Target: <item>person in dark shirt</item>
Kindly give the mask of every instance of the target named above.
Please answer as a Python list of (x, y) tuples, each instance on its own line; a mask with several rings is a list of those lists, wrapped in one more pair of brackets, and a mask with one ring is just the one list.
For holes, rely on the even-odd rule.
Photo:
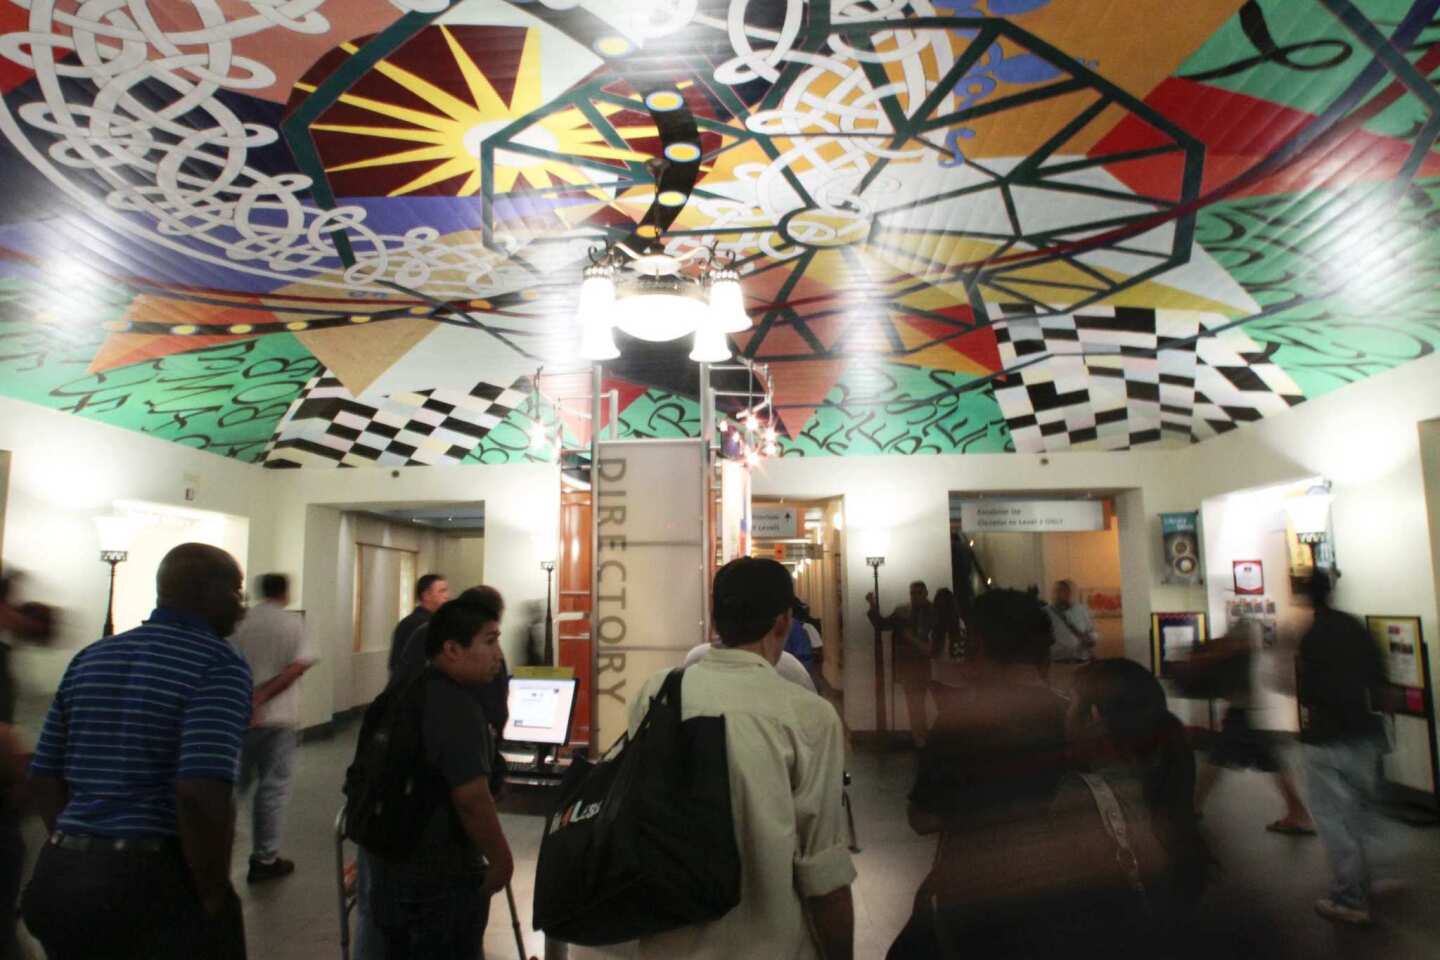
[(1316, 900), (1316, 911), (1328, 919), (1358, 925), (1370, 924), (1371, 865), (1368, 847), (1375, 828), (1371, 808), (1384, 741), (1382, 722), (1374, 710), (1383, 692), (1385, 676), (1379, 648), (1357, 618), (1329, 606), (1332, 582), (1326, 571), (1317, 569), (1308, 587), (1314, 610), (1314, 623), (1301, 640), (1296, 672), (1311, 814), (1330, 861), (1333, 878), (1330, 896)]
[[(475, 691), (498, 743), (508, 720), (508, 689), (511, 676), (502, 651), (500, 668), (494, 679)], [(392, 673), (392, 683), (400, 682), (419, 673), (425, 667), (428, 626), (422, 623), (403, 645)], [(486, 604), (496, 610), (498, 616), (503, 617), (506, 603), (497, 589), (487, 585), (479, 585), (463, 591), (459, 598)]]
[(218, 960), (245, 957), (242, 911), (229, 877), (235, 815), (234, 787), (240, 767), (242, 738), (251, 720), (252, 678), (245, 659), (225, 641), (244, 613), (241, 570), (230, 554), (212, 546), (187, 542), (168, 552), (157, 573), (157, 608), (140, 627), (100, 640), (80, 651), (69, 665), (47, 716), (31, 767), (30, 794), (50, 833), (23, 898), (22, 917), (52, 960), (204, 958)]
[(939, 712), (920, 757), (916, 782), (909, 798), (909, 822), (917, 834), (941, 834), (934, 866), (916, 897), (914, 916), (889, 951), (893, 960), (942, 956), (942, 942), (964, 943), (978, 955), (1010, 955), (1023, 931), (1030, 893), (1039, 888), (1036, 875), (1045, 865), (1025, 853), (1046, 839), (1050, 805), (1066, 768), (1065, 702), (1045, 683), (1044, 671), (1053, 639), (1048, 618), (1039, 600), (1015, 590), (994, 590), (978, 596), (969, 621), (979, 659), (969, 685), (940, 699)]
[(406, 642), (419, 627), (428, 622), (431, 617), (449, 598), (448, 583), (442, 574), (428, 573), (418, 578), (415, 589), (416, 608), (398, 623), (393, 632), (388, 661), (389, 674), (393, 677), (396, 673)]
[[(416, 647), (409, 644), (410, 637), (425, 627), (434, 613), (449, 599), (448, 583), (443, 575), (431, 572), (419, 577), (415, 586), (415, 609), (397, 624), (393, 632), (387, 664), (391, 684), (400, 675), (407, 676), (419, 671), (424, 666), (423, 639)], [(357, 851), (356, 867), (357, 901), (357, 928), (354, 953), (357, 960), (387, 960), (383, 939), (369, 913), (373, 873), (370, 855), (362, 848)], [(406, 668), (406, 651), (412, 649), (418, 652), (412, 668)]]
[(931, 655), (931, 638), (934, 627), (934, 610), (929, 600), (928, 589), (923, 581), (913, 581), (909, 588), (909, 604), (899, 605), (888, 618), (880, 614), (877, 599), (872, 592), (866, 595), (868, 619), (877, 630), (892, 630), (892, 655), (893, 681), (900, 684), (904, 692), (913, 742), (917, 749), (923, 749), (926, 742), (927, 716), (926, 693), (932, 678)]
[(493, 679), (501, 665), (499, 615), (490, 605), (462, 598), (442, 606), (429, 624), (426, 636), (427, 666), (420, 680), (425, 698), (422, 732), (425, 760), (449, 789), (448, 800), (435, 808), (416, 848), (403, 862), (371, 858), (375, 875), (369, 910), (384, 937), (388, 960), (422, 960), (480, 956), (491, 897), (506, 886), (513, 872), (513, 858), (502, 829), (489, 784), (494, 748), (488, 723), (474, 692)]

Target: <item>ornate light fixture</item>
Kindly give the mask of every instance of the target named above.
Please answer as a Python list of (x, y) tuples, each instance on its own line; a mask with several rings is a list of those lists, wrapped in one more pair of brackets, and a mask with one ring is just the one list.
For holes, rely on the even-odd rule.
[[(743, 332), (752, 326), (744, 308), (738, 273), (733, 267), (733, 255), (721, 265), (708, 248), (699, 248), (683, 256), (673, 256), (654, 246), (639, 255), (621, 243), (591, 253), (592, 266), (586, 269), (576, 318), (581, 330), (581, 356), (597, 362), (620, 356), (612, 335), (617, 327), (633, 337), (653, 342), (671, 341), (687, 335), (694, 336), (690, 360), (705, 363), (723, 362), (732, 356), (725, 334)], [(689, 262), (703, 254), (705, 258), (694, 270)]]

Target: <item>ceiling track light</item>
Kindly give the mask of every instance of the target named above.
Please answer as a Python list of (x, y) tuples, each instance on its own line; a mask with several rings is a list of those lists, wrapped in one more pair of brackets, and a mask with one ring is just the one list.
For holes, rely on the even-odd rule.
[(586, 269), (576, 319), (581, 331), (581, 356), (596, 362), (619, 357), (613, 334), (617, 328), (636, 338), (654, 342), (666, 342), (692, 335), (691, 361), (717, 364), (732, 357), (727, 335), (751, 329), (732, 253), (721, 262), (710, 248), (701, 247), (678, 257), (653, 244), (640, 253), (618, 243), (590, 251), (592, 265)]

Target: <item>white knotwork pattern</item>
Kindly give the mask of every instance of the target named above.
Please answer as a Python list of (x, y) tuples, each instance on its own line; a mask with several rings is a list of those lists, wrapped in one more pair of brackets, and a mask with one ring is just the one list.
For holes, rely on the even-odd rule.
[[(956, 60), (956, 46), (943, 31), (880, 30), (872, 35), (873, 50), (857, 49), (838, 32), (830, 34), (821, 50), (801, 48), (806, 0), (784, 0), (783, 15), (778, 17), (774, 0), (731, 0), (725, 20), (696, 14), (694, 24), (724, 32), (736, 56), (714, 68), (715, 80), (728, 86), (758, 80), (777, 82), (786, 68), (798, 64), (804, 69), (791, 81), (778, 107), (751, 114), (746, 126), (781, 146), (781, 154), (765, 163), (739, 164), (735, 176), (754, 196), (745, 201), (695, 197), (690, 202), (714, 230), (756, 228), (718, 245), (739, 255), (758, 253), (780, 260), (800, 255), (804, 250), (787, 242), (775, 227), (786, 214), (804, 207), (858, 221), (868, 220), (879, 201), (899, 187), (894, 177), (881, 176), (861, 187), (879, 157), (900, 164), (920, 161), (931, 148), (915, 141), (894, 144), (894, 127), (884, 109), (884, 98), (895, 98), (915, 109), (934, 90), (934, 77), (945, 76)], [(936, 13), (927, 0), (835, 0), (831, 7), (831, 24), (880, 23)], [(877, 86), (865, 72), (864, 64), (880, 65), (893, 80)], [(751, 7), (780, 22), (778, 29), (753, 26)], [(954, 97), (947, 95), (936, 110), (949, 110)], [(793, 182), (798, 180), (810, 202), (799, 195)]]
[[(523, 244), (513, 236), (496, 236), (497, 251), (465, 238), (442, 240), (436, 230), (422, 226), (402, 234), (380, 233), (366, 225), (366, 211), (357, 205), (323, 210), (301, 198), (311, 181), (301, 174), (269, 174), (249, 164), (249, 152), (276, 142), (277, 130), (243, 122), (216, 94), (262, 89), (276, 82), (274, 73), (264, 62), (237, 54), (236, 42), (268, 32), (267, 43), (285, 44), (287, 34), (325, 34), (331, 26), (320, 10), (326, 0), (248, 0), (248, 13), (227, 15), (237, 4), (210, 0), (190, 0), (190, 19), (200, 25), (168, 30), (157, 21), (151, 0), (82, 0), (73, 13), (61, 10), (55, 0), (19, 0), (29, 12), (27, 30), (0, 36), (0, 55), (34, 71), (42, 99), (12, 108), (0, 100), (0, 128), (35, 166), (76, 200), (93, 206), (96, 181), (105, 184), (106, 220), (115, 228), (140, 235), (192, 257), (260, 276), (344, 289), (376, 290), (380, 281), (400, 282), (439, 297), (493, 295), (529, 284), (530, 274), (503, 261)], [(342, 272), (330, 234), (341, 229), (349, 236), (357, 263)], [(400, 9), (431, 12), (448, 0), (391, 0)], [(44, 153), (32, 142), (24, 127), (54, 136), (56, 142)]]

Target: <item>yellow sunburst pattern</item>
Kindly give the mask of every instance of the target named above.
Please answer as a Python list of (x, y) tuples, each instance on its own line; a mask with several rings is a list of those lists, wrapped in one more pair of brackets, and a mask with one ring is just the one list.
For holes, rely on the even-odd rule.
[[(637, 98), (634, 112), (614, 101), (545, 100), (541, 32), (536, 29), (436, 26), (423, 31), (360, 78), (311, 128), (336, 196), (475, 196), (481, 192), (485, 176), (482, 160), (487, 142), (491, 152), (490, 194), (498, 195), (520, 190), (576, 190), (608, 204), (615, 197), (614, 183), (654, 154), (643, 147), (659, 144), (654, 123), (628, 122), (643, 119), (643, 105)], [(346, 43), (339, 49), (352, 56), (359, 48)]]

